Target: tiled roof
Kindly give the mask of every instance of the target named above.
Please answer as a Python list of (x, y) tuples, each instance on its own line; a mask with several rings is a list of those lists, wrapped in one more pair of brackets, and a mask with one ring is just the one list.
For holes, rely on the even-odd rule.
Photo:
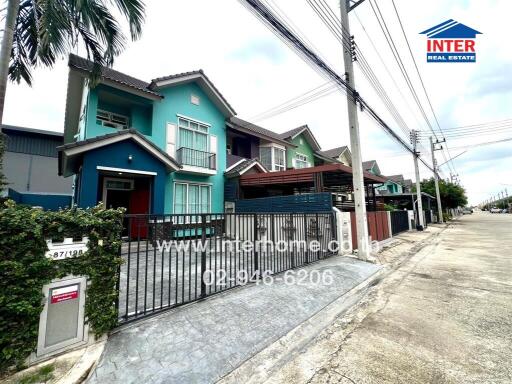
[(389, 176), (386, 176), (388, 179), (397, 183), (402, 184), (404, 183), (404, 179), (403, 175), (393, 175)]
[(129, 128), (131, 129), (119, 130), (119, 131), (95, 137), (80, 141), (73, 142), (57, 147), (57, 151), (61, 152), (71, 148), (79, 147), (87, 145), (93, 143), (103, 141), (109, 139), (113, 137), (122, 136), (127, 136), (132, 134), (137, 136), (143, 140), (146, 144), (150, 146), (157, 151), (164, 157), (169, 161), (179, 168), (181, 167), (174, 158), (173, 158), (151, 141), (149, 140), (143, 135), (134, 128)]
[(373, 167), (376, 162), (376, 160), (372, 160), (368, 161), (364, 161), (362, 164), (364, 170), (369, 170)]
[(237, 117), (232, 117), (227, 121), (235, 127), (239, 127), (256, 134), (262, 136), (268, 140), (273, 141), (286, 145), (292, 146), (294, 145), (286, 141), (278, 134), (274, 132), (264, 128), (252, 123), (248, 122)]
[[(109, 80), (152, 95), (154, 96), (163, 97), (163, 96), (153, 90), (149, 89), (150, 83), (135, 78), (107, 67), (101, 67), (101, 77), (105, 79)], [(73, 68), (91, 73), (93, 69), (93, 62), (79, 56), (70, 53), (68, 65)]]
[(303, 125), (303, 126), (298, 127), (285, 132), (278, 135), (283, 139), (288, 139), (294, 136), (306, 128), (307, 128), (307, 125)]
[(234, 167), (225, 173), (226, 178), (227, 177), (234, 177), (238, 176), (244, 171), (253, 166), (257, 163), (260, 167), (266, 170), (266, 168), (256, 159), (245, 159), (244, 161), (238, 164)]
[(339, 147), (323, 151), (320, 153), (327, 157), (334, 158), (336, 158), (340, 156), (348, 147), (346, 146), (341, 146), (343, 147)]
[(192, 76), (201, 76), (215, 92), (223, 101), (228, 107), (228, 108), (232, 110), (233, 114), (236, 114), (235, 110), (229, 103), (219, 90), (207, 76), (202, 69), (190, 71), (156, 78), (152, 80), (149, 86), (150, 89), (154, 89), (157, 85), (158, 82), (162, 82), (164, 81), (177, 79)]
[(305, 133), (306, 139), (314, 151), (320, 151), (321, 149), (320, 145), (319, 144), (308, 125), (303, 125), (301, 126), (293, 129), (286, 132), (280, 134), (280, 137), (286, 140), (292, 139), (293, 137), (299, 135), (297, 134)]

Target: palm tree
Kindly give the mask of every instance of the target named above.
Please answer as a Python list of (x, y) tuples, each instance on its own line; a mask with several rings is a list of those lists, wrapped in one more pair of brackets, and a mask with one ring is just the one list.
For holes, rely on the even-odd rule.
[(115, 57), (123, 50), (126, 39), (121, 31), (120, 26), (107, 6), (113, 3), (129, 23), (131, 39), (135, 40), (140, 36), (144, 19), (144, 0), (7, 0), (5, 27), (0, 49), (0, 134), (1, 131), (7, 79), (18, 82), (23, 80), (30, 85), (32, 81), (31, 70), (38, 65), (51, 67), (58, 57), (62, 57), (75, 46), (84, 47), (87, 53), (87, 58), (94, 62), (94, 69), (91, 79), (93, 83), (98, 80), (101, 66), (112, 66)]

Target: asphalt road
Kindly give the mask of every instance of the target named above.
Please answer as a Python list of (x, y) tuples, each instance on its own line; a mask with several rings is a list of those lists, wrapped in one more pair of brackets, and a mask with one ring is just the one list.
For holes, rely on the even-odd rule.
[(483, 213), (465, 216), (431, 238), (426, 246), (384, 279), (363, 303), (347, 317), (338, 319), (305, 350), (269, 378), (266, 382), (279, 383), (409, 383), (512, 383), (512, 215)]

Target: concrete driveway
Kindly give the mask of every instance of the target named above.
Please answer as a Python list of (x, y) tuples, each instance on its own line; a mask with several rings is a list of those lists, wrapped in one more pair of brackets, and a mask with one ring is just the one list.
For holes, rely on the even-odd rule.
[(351, 316), (338, 319), (306, 350), (277, 372), (265, 378), (268, 383), (379, 383), (512, 383), (512, 214), (493, 215), (483, 212), (463, 217), (430, 241), (429, 245), (404, 263), (394, 272), (383, 280)]
[[(283, 275), (276, 275), (271, 285), (255, 284), (233, 289), (201, 301), (166, 312), (156, 317), (128, 326), (111, 336), (97, 368), (90, 379), (89, 383), (211, 383), (226, 375), (245, 361), (310, 319), (314, 320), (308, 329), (313, 338), (318, 333), (310, 331), (320, 325), (319, 332), (323, 321), (329, 321), (325, 317), (318, 319), (313, 317), (335, 301), (338, 313), (353, 303), (353, 295), (345, 295), (379, 272), (381, 267), (352, 258), (335, 256), (309, 265), (300, 272), (295, 270), (295, 284), (286, 284)], [(333, 280), (317, 278), (327, 271), (331, 274)], [(298, 284), (300, 276), (308, 276)]]

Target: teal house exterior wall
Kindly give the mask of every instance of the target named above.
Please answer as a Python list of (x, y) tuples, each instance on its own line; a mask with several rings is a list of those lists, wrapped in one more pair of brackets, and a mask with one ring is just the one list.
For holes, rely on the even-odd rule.
[[(84, 131), (80, 133), (80, 139), (87, 139), (111, 133), (116, 129), (97, 124), (96, 115), (98, 109), (108, 110), (110, 112), (118, 113), (129, 117), (129, 126), (134, 128), (151, 139), (152, 133), (152, 102), (141, 97), (127, 93), (105, 85), (100, 84), (89, 92), (86, 99), (86, 113), (84, 127)], [(128, 105), (121, 106), (117, 103), (110, 101), (102, 101), (101, 94), (107, 94), (112, 95), (117, 99)]]
[[(168, 176), (166, 186), (165, 213), (173, 213), (174, 182), (179, 181), (211, 184), (211, 211), (217, 213), (224, 212), (224, 174), (226, 167), (226, 128), (224, 116), (196, 83), (188, 83), (182, 85), (165, 88), (158, 90), (164, 97), (163, 101), (155, 101), (153, 108), (153, 134), (151, 138), (158, 146), (165, 150), (166, 130), (167, 123), (178, 124), (178, 115), (210, 125), (209, 134), (217, 136), (217, 152), (216, 157), (217, 173), (213, 176), (194, 175), (181, 172), (176, 172)], [(199, 96), (200, 104), (196, 105), (190, 102), (191, 95)]]
[[(210, 212), (219, 213), (224, 211), (224, 174), (226, 167), (226, 133), (225, 116), (196, 82), (186, 83), (159, 88), (158, 93), (164, 97), (160, 100), (151, 100), (101, 84), (88, 92), (85, 98), (84, 107), (86, 112), (81, 121), (77, 139), (84, 140), (116, 132), (116, 128), (106, 127), (96, 122), (98, 108), (129, 117), (129, 128), (134, 128), (165, 152), (166, 148), (167, 123), (178, 125), (179, 116), (209, 125), (208, 136), (214, 135), (217, 139), (216, 156), (216, 173), (212, 175), (193, 174), (182, 171), (171, 173), (165, 173), (165, 177), (156, 179), (152, 195), (153, 213), (174, 213), (174, 182), (205, 184), (210, 186)], [(79, 193), (82, 196), (80, 206), (90, 206), (97, 204), (98, 188), (98, 176), (94, 166), (105, 163), (114, 166), (112, 159), (127, 150), (122, 145), (97, 154), (92, 153), (84, 158), (84, 169), (80, 176), (81, 184)], [(144, 170), (151, 166), (158, 168), (160, 173), (162, 167), (148, 161), (144, 165)], [(199, 105), (191, 103), (191, 95), (199, 97)], [(176, 144), (179, 134), (177, 129)]]
[(288, 148), (286, 152), (287, 160), (287, 168), (295, 168), (294, 160), (297, 153), (307, 156), (307, 161), (312, 167), (314, 164), (314, 153), (310, 145), (304, 136), (301, 134), (289, 141), (293, 144), (297, 146), (297, 148)]
[(389, 193), (403, 193), (403, 187), (399, 184), (388, 180), (387, 182), (375, 189), (382, 191), (386, 191)]

